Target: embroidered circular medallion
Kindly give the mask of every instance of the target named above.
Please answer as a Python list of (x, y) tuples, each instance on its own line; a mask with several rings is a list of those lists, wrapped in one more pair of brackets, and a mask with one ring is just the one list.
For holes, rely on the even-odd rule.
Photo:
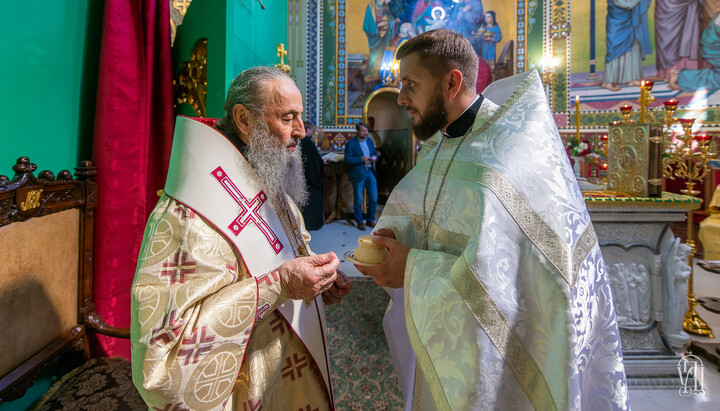
[(184, 396), (185, 403), (192, 409), (211, 409), (216, 407), (228, 398), (235, 384), (242, 354), (242, 348), (234, 344), (225, 344), (210, 352), (202, 359), (190, 377)]
[(180, 244), (182, 236), (182, 231), (180, 222), (176, 216), (168, 212), (163, 215), (163, 218), (149, 223), (150, 226), (140, 253), (142, 257), (140, 263), (141, 269), (158, 263), (166, 259), (171, 253), (176, 251)]
[(198, 218), (193, 222), (193, 226), (188, 235), (188, 247), (194, 256), (203, 261), (211, 264), (220, 265), (231, 264), (236, 261), (236, 257), (230, 244), (225, 238), (215, 231), (213, 227), (207, 224), (204, 220)]
[(156, 367), (165, 367), (168, 363), (165, 358), (165, 351), (150, 348), (145, 351), (145, 360), (143, 363), (143, 380), (147, 382), (152, 381), (152, 385), (157, 387), (161, 390), (169, 392), (178, 392), (181, 386), (183, 373), (179, 362), (169, 362), (169, 369), (167, 373), (154, 371)]
[[(169, 293), (159, 291), (158, 287), (146, 286), (135, 288), (135, 294), (137, 308), (139, 312), (139, 318), (146, 320), (140, 323), (141, 330), (141, 334), (147, 334), (153, 327), (157, 327), (165, 312), (169, 298)], [(157, 277), (148, 275), (143, 275), (140, 279), (144, 285), (148, 283), (144, 279), (157, 279)]]
[(224, 298), (222, 303), (214, 307), (215, 314), (209, 318), (210, 324), (214, 331), (221, 336), (228, 337), (235, 335), (250, 326), (254, 319), (256, 296), (256, 290), (255, 286), (248, 286), (240, 290), (233, 299), (228, 298)]

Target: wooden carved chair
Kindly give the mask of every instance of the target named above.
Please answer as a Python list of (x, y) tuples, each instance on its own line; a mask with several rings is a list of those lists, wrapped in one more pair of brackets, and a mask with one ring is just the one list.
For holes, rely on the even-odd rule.
[(23, 156), (13, 167), (15, 174), (13, 179), (0, 175), (0, 303), (0, 344), (3, 352), (0, 356), (0, 402), (11, 401), (22, 397), (43, 369), (70, 357), (82, 359), (82, 364), (55, 383), (36, 404), (36, 409), (114, 409), (147, 409), (132, 383), (130, 362), (123, 358), (92, 358), (93, 333), (97, 332), (116, 337), (129, 338), (129, 329), (109, 327), (95, 311), (92, 294), (93, 232), (94, 211), (98, 200), (97, 186), (93, 179), (97, 172), (89, 161), (82, 162), (76, 169), (75, 177), (65, 169), (56, 176), (51, 171), (42, 171), (35, 177), (36, 166)]

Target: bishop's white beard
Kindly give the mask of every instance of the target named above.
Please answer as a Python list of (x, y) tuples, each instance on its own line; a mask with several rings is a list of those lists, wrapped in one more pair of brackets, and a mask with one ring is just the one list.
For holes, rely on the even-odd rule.
[(301, 155), (301, 148), (296, 138), (296, 150), (292, 152), (287, 151), (287, 147), (279, 145), (280, 138), (269, 131), (268, 124), (264, 120), (260, 120), (247, 136), (248, 146), (246, 153), (248, 161), (264, 183), (264, 188), (270, 199), (283, 202), (288, 194), (299, 207), (303, 207), (307, 202), (308, 196)]

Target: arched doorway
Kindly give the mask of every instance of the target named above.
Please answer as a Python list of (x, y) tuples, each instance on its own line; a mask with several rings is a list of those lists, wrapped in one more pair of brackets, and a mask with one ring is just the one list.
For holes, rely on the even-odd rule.
[(383, 204), (395, 186), (415, 164), (416, 143), (410, 129), (410, 121), (409, 116), (405, 108), (397, 103), (399, 89), (391, 87), (385, 87), (374, 91), (366, 99), (363, 110), (363, 120), (370, 125), (374, 121), (375, 141), (381, 154), (376, 165), (378, 177), (378, 192), (379, 202)]

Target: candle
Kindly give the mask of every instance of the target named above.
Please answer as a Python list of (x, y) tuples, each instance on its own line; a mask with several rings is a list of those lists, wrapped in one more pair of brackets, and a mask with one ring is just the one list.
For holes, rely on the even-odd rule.
[(654, 82), (652, 81), (645, 80), (641, 81), (641, 87), (643, 87), (647, 89), (647, 90), (651, 90), (654, 85)]
[(668, 101), (664, 101), (663, 103), (666, 109), (670, 109), (673, 110), (677, 108), (678, 103), (676, 100), (672, 99)]
[(580, 140), (580, 120), (579, 101), (579, 95), (576, 95), (575, 99), (576, 111), (576, 136), (578, 143)]
[(600, 138), (601, 141), (607, 141), (608, 139), (608, 135), (602, 135)]
[(699, 142), (703, 143), (709, 141), (712, 137), (708, 135), (698, 135), (693, 137)]
[(604, 163), (600, 165), (601, 170), (607, 170), (608, 166), (608, 164), (606, 163)]
[(695, 119), (691, 118), (681, 118), (677, 120), (683, 125), (691, 125), (694, 123)]
[(626, 104), (626, 105), (621, 106), (620, 109), (623, 113), (630, 113), (628, 112), (632, 111), (632, 107)]

